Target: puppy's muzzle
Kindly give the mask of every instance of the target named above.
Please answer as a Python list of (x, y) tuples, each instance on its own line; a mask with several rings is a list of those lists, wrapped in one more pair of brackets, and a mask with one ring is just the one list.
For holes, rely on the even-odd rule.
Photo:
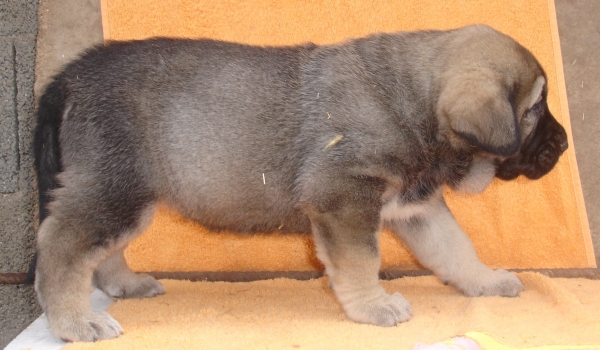
[(511, 180), (522, 174), (531, 179), (538, 179), (552, 170), (558, 161), (559, 157), (568, 149), (568, 143), (566, 131), (556, 120), (550, 112), (546, 109), (544, 116), (539, 120), (535, 129), (526, 139), (518, 154), (499, 163), (497, 169), (496, 176), (505, 180)]

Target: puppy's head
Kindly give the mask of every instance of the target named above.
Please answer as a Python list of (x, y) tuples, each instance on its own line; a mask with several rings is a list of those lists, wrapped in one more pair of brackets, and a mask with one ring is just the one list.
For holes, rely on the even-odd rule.
[(486, 26), (472, 26), (455, 31), (439, 82), (438, 115), (440, 119), (441, 130), (449, 130), (451, 141), (459, 147), (467, 144), (494, 157), (497, 167), (496, 177), (508, 180), (522, 175), (535, 180), (550, 171), (568, 146), (566, 132), (549, 111), (547, 104), (547, 81), (544, 71), (532, 54), (512, 39)]

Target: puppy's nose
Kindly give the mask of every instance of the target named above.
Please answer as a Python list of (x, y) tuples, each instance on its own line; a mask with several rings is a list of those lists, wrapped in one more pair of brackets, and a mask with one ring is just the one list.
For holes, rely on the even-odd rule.
[(567, 150), (568, 148), (568, 143), (567, 139), (566, 139), (562, 141), (560, 145), (561, 149), (561, 152), (563, 152)]

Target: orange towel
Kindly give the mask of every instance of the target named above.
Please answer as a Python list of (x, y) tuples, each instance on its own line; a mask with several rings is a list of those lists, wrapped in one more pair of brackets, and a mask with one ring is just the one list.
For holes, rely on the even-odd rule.
[[(426, 29), (448, 29), (475, 23), (485, 23), (513, 37), (532, 51), (546, 69), (549, 86), (548, 104), (552, 112), (571, 134), (553, 0), (502, 0), (494, 1), (460, 0), (453, 1), (389, 0), (356, 0), (347, 2), (335, 0), (219, 0), (102, 0), (103, 22), (106, 39), (122, 40), (147, 38), (153, 36), (205, 37), (261, 45), (277, 45), (294, 44), (311, 41), (322, 45), (375, 32)], [(491, 267), (524, 268), (579, 268), (595, 266), (594, 258), (572, 141), (569, 149), (552, 172), (541, 180), (531, 181), (521, 178), (512, 182), (495, 181), (482, 195), (468, 196), (445, 192), (448, 203), (459, 222), (472, 239), (482, 260)], [(162, 207), (148, 231), (131, 244), (125, 255), (133, 269), (143, 271), (274, 271), (309, 270), (321, 268), (314, 256), (313, 247), (309, 237), (298, 235), (261, 235), (254, 237), (243, 237), (227, 233), (211, 233)], [(418, 264), (398, 240), (388, 233), (382, 236), (383, 268), (418, 268)]]
[[(481, 334), (471, 336), (471, 331), (482, 332), (501, 344), (521, 348), (551, 345), (547, 350), (584, 349), (574, 345), (600, 345), (600, 281), (580, 279), (552, 279), (536, 273), (522, 273), (518, 275), (527, 289), (517, 298), (488, 297), (468, 298), (433, 277), (406, 278), (381, 282), (388, 292), (401, 292), (412, 305), (414, 312), (412, 320), (394, 327), (387, 328), (354, 323), (348, 320), (327, 286), (325, 279), (302, 281), (283, 279), (247, 283), (163, 281), (167, 294), (151, 299), (117, 301), (108, 310), (123, 326), (124, 334), (117, 339), (90, 344), (77, 343), (68, 345), (64, 350), (103, 349), (359, 349), (385, 349), (396, 350), (411, 349), (419, 343), (432, 344), (459, 335), (467, 335), (484, 345)], [(482, 349), (501, 349), (496, 345)]]

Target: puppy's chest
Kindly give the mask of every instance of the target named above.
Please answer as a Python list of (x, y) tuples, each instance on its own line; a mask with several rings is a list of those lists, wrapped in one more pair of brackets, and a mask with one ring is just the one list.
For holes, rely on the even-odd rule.
[(456, 159), (450, 163), (447, 159), (425, 164), (419, 171), (412, 174), (412, 176), (405, 176), (404, 184), (400, 190), (390, 188), (383, 196), (385, 202), (380, 211), (380, 217), (382, 221), (407, 220), (413, 217), (424, 215), (428, 212), (431, 200), (440, 195), (439, 188), (446, 184), (452, 186), (460, 182), (467, 174), (471, 161), (468, 159)]
[(443, 153), (434, 155), (429, 154), (416, 161), (415, 165), (412, 169), (408, 169), (403, 174), (403, 184), (398, 193), (398, 196), (403, 203), (417, 203), (426, 200), (432, 196), (441, 186), (448, 185), (452, 187), (459, 183), (467, 174), (472, 163), (472, 156), (468, 154), (458, 154), (442, 152)]

